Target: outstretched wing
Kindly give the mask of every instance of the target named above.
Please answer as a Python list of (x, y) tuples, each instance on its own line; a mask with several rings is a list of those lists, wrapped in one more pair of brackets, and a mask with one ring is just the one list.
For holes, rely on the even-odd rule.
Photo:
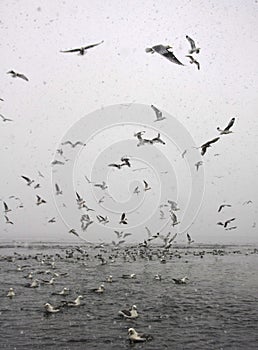
[(32, 181), (28, 178), (29, 177), (24, 176), (20, 176), (28, 182)]
[(212, 144), (216, 142), (221, 138), (219, 137), (217, 137), (207, 142), (200, 147), (204, 148), (202, 147), (206, 148), (210, 146)]
[(186, 39), (187, 39), (191, 46), (192, 51), (193, 50), (196, 49), (195, 43), (193, 39), (192, 39), (187, 35), (186, 34)]
[(77, 49), (64, 50), (59, 51), (62, 53), (79, 52), (80, 52), (80, 48), (75, 48)]
[(234, 116), (230, 121), (226, 128), (225, 127), (224, 131), (228, 131), (233, 125), (235, 121), (235, 120)]
[(101, 44), (105, 41), (103, 39), (101, 42), (94, 44), (89, 45), (82, 48), (85, 50), (92, 48)]
[(155, 45), (157, 46), (153, 46), (153, 50), (166, 58), (170, 61), (174, 63), (179, 65), (183, 65), (176, 57), (173, 53), (174, 52), (168, 51), (168, 50), (165, 46), (161, 45)]

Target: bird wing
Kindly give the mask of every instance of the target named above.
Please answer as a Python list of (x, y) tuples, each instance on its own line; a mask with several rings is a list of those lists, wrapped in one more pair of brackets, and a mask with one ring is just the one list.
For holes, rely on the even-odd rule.
[(157, 118), (162, 116), (162, 112), (156, 107), (153, 105), (151, 105), (151, 107), (154, 111), (157, 117)]
[(20, 176), (28, 182), (32, 181), (28, 178), (29, 177), (24, 176)]
[(80, 50), (80, 48), (76, 48), (76, 49), (65, 50), (59, 51), (63, 53), (75, 52), (79, 52)]
[(80, 141), (78, 141), (74, 143), (73, 146), (74, 147), (76, 147), (78, 145), (85, 145)]
[(82, 200), (82, 199), (78, 193), (77, 191), (76, 194), (78, 200)]
[(18, 77), (26, 81), (30, 81), (29, 80), (24, 74), (17, 73), (17, 77)]
[(55, 184), (56, 191), (59, 192), (60, 190), (58, 184)]
[(71, 141), (66, 141), (60, 144), (64, 145), (68, 144), (73, 145)]
[(132, 235), (132, 233), (125, 233), (123, 236), (123, 238), (127, 238), (125, 237)]
[(157, 45), (153, 47), (153, 50), (166, 58), (170, 61), (174, 63), (179, 65), (183, 65), (176, 57), (173, 53), (174, 52), (168, 51), (168, 50), (165, 46), (161, 45)]
[(151, 236), (151, 232), (149, 228), (145, 226), (145, 228), (148, 234), (148, 238), (149, 237)]
[(191, 240), (191, 235), (190, 237), (189, 233), (187, 233), (187, 238), (190, 243)]
[(208, 141), (204, 144), (200, 147), (202, 148), (206, 148), (210, 146), (210, 144), (212, 144), (216, 142), (221, 138), (219, 137), (217, 137), (213, 139), (209, 141)]
[(235, 118), (232, 118), (227, 126), (224, 130), (224, 131), (228, 131), (233, 125), (235, 121)]
[(128, 310), (121, 310), (121, 314), (122, 313), (127, 316), (130, 317), (131, 316), (131, 312)]
[(89, 45), (82, 48), (85, 50), (92, 48), (101, 44), (105, 41), (103, 39), (101, 42), (94, 44)]
[(191, 49), (194, 50), (196, 48), (194, 40), (192, 39), (187, 35), (186, 34), (186, 39), (187, 39), (191, 46)]
[(148, 183), (144, 180), (143, 180), (145, 187), (145, 189), (148, 188)]
[(122, 222), (125, 218), (125, 213), (122, 213), (121, 218), (121, 220)]
[(107, 166), (113, 167), (120, 168), (120, 165), (118, 164), (112, 163)]
[(218, 212), (220, 212), (224, 206), (225, 205), (220, 205), (218, 209)]
[(3, 201), (4, 207), (5, 208), (3, 209), (8, 210), (8, 206), (5, 201), (4, 203)]

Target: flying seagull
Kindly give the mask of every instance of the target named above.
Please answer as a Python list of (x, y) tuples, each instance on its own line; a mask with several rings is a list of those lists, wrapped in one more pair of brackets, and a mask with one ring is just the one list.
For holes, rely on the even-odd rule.
[(191, 55), (186, 55), (186, 58), (187, 56), (190, 60), (190, 64), (194, 64), (192, 63), (196, 64), (196, 65), (199, 71), (200, 69), (200, 63)]
[(102, 189), (103, 190), (107, 189), (109, 187), (105, 184), (107, 183), (103, 181), (102, 183), (97, 183), (93, 185), (96, 187), (98, 187)]
[(15, 224), (11, 221), (10, 220), (5, 214), (6, 224), (13, 224), (11, 225)]
[(151, 105), (151, 107), (154, 111), (156, 115), (156, 120), (154, 121), (160, 121), (166, 119), (163, 115), (161, 111), (156, 107), (153, 105)]
[(121, 157), (121, 162), (122, 162), (121, 166), (127, 165), (125, 166), (131, 167), (130, 159), (127, 157)]
[(174, 226), (178, 224), (179, 224), (179, 222), (177, 218), (177, 217), (173, 211), (171, 211), (171, 214), (170, 214), (172, 222), (172, 226)]
[(27, 183), (28, 187), (29, 186), (34, 182), (35, 182), (35, 180), (31, 180), (31, 179), (25, 176), (21, 176)]
[(74, 148), (78, 145), (80, 145), (84, 146), (87, 144), (84, 144), (84, 143), (80, 141), (75, 141), (77, 142), (73, 143), (70, 141), (66, 141), (61, 144), (62, 145), (67, 145), (67, 144), (71, 145), (72, 148)]
[(75, 236), (79, 237), (79, 235), (76, 231), (75, 229), (70, 229), (69, 232), (70, 233), (74, 234)]
[(144, 180), (143, 179), (144, 185), (144, 191), (150, 190), (152, 188), (150, 187), (149, 187), (148, 183)]
[(56, 221), (55, 217), (54, 217), (50, 219), (49, 218), (48, 223), (55, 223)]
[(194, 242), (194, 240), (192, 240), (191, 235), (190, 237), (189, 233), (187, 233), (188, 244), (190, 244)]
[(221, 138), (219, 137), (217, 137), (207, 142), (202, 145), (201, 145), (200, 149), (201, 147), (201, 155), (203, 156), (206, 152), (207, 148), (211, 146), (211, 144), (215, 143), (216, 142)]
[(101, 42), (94, 44), (90, 44), (90, 45), (79, 48), (69, 50), (61, 51), (59, 52), (65, 53), (69, 53), (78, 52), (80, 56), (81, 55), (85, 55), (83, 54), (87, 53), (87, 50), (94, 47), (99, 45), (103, 43), (104, 41), (102, 40)]
[(11, 208), (10, 210), (6, 202), (3, 202), (4, 208), (4, 213), (6, 214), (11, 211)]
[(57, 195), (62, 195), (62, 192), (59, 187), (57, 183), (55, 184), (56, 194)]
[(227, 220), (223, 223), (222, 222), (218, 222), (217, 224), (223, 226), (225, 228), (226, 228), (228, 224), (236, 219), (237, 218), (234, 218)]
[(125, 213), (122, 213), (119, 224), (128, 224), (127, 220), (126, 215)]
[(172, 47), (168, 45), (166, 46), (159, 44), (161, 45), (156, 45), (150, 48), (146, 48), (145, 51), (147, 53), (158, 53), (169, 60), (170, 61), (176, 64), (180, 65), (184, 66), (183, 65), (176, 57), (171, 50), (170, 52), (169, 49), (172, 49)]
[(187, 150), (184, 150), (181, 155), (182, 157), (183, 159), (184, 157), (187, 152)]
[(199, 162), (195, 163), (196, 168), (197, 172), (199, 168), (203, 163), (202, 161), (197, 161)]
[(219, 212), (225, 207), (231, 207), (231, 205), (227, 204), (221, 204), (218, 209), (218, 213)]
[(38, 206), (42, 204), (45, 204), (47, 202), (38, 195), (36, 195), (37, 199), (36, 205)]
[(160, 133), (158, 133), (157, 137), (156, 137), (151, 140), (153, 145), (153, 143), (160, 143), (165, 145), (165, 143), (160, 137)]
[(65, 163), (61, 161), (57, 160), (54, 160), (50, 163), (53, 165), (64, 165)]
[(217, 129), (220, 133), (220, 135), (232, 133), (232, 131), (230, 129), (233, 125), (235, 121), (235, 118), (233, 117), (228, 124), (225, 129), (221, 129), (220, 127), (217, 127)]
[(189, 54), (193, 54), (194, 53), (198, 54), (200, 52), (200, 48), (197, 48), (193, 39), (192, 39), (187, 35), (186, 34), (186, 39), (187, 39), (191, 46), (191, 50), (189, 50)]
[(12, 74), (10, 75), (14, 78), (20, 78), (26, 81), (30, 81), (29, 80), (24, 74), (18, 73), (12, 70), (11, 70), (6, 73), (8, 74)]
[(1, 113), (0, 116), (2, 118), (3, 122), (9, 121), (13, 121), (14, 120), (4, 117)]
[(133, 192), (133, 193), (138, 195), (140, 193), (139, 186), (136, 186)]

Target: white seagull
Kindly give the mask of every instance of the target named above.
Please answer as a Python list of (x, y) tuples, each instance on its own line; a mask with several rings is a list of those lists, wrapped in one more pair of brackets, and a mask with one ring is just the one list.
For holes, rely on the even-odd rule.
[(225, 128), (226, 129), (222, 129), (219, 127), (217, 127), (217, 129), (220, 133), (220, 135), (232, 133), (233, 132), (229, 129), (234, 125), (235, 119), (234, 117), (233, 117)]
[(151, 105), (151, 107), (154, 111), (156, 115), (156, 119), (155, 122), (157, 121), (161, 121), (165, 119), (166, 119), (163, 115), (161, 111), (156, 107), (153, 105)]
[(187, 39), (191, 46), (191, 50), (189, 50), (189, 54), (193, 54), (194, 53), (198, 54), (200, 52), (200, 48), (197, 48), (193, 39), (192, 39), (187, 35), (186, 34), (186, 39)]
[(170, 61), (176, 64), (180, 65), (184, 66), (183, 65), (176, 57), (172, 51), (168, 51), (173, 48), (172, 47), (168, 45), (165, 46), (160, 44), (158, 45), (156, 45), (150, 48), (146, 48), (145, 51), (147, 53), (158, 53), (169, 60)]
[(134, 319), (138, 317), (138, 314), (136, 305), (134, 305), (128, 310), (124, 309), (119, 311), (118, 314), (128, 319)]
[(152, 340), (154, 338), (150, 335), (147, 335), (142, 333), (138, 333), (134, 328), (129, 328), (128, 331), (129, 339), (131, 343), (144, 342)]

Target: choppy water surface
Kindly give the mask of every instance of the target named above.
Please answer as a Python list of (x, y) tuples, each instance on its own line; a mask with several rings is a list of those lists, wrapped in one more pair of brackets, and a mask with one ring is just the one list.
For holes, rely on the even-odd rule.
[[(258, 260), (258, 251), (253, 247), (207, 247), (175, 248), (168, 253), (164, 264), (160, 263), (161, 249), (153, 248), (148, 252), (139, 253), (139, 247), (115, 251), (110, 248), (85, 248), (86, 254), (76, 251), (68, 257), (74, 247), (54, 246), (49, 245), (13, 248), (2, 244), (0, 251), (1, 298), (0, 337), (0, 349), (128, 349), (133, 348), (148, 349), (258, 349), (258, 276), (257, 272)], [(46, 315), (43, 306), (47, 301), (57, 307), (63, 299), (74, 300), (79, 294), (83, 295), (82, 305), (74, 308), (63, 308), (60, 313)], [(130, 326), (138, 331), (153, 334), (153, 340), (143, 344), (130, 345), (126, 332)], [(34, 271), (34, 278), (49, 280), (56, 273), (54, 286), (41, 284), (39, 288), (33, 289), (23, 286), (29, 281), (25, 277), (30, 271)], [(118, 310), (136, 304), (140, 315), (137, 320), (126, 320), (118, 317)], [(171, 278), (189, 276), (189, 282), (185, 285), (176, 285)], [(70, 288), (70, 294), (66, 297), (51, 295), (55, 291), (59, 291), (64, 287)], [(104, 281), (106, 291), (101, 295), (94, 294), (91, 289), (99, 286)], [(122, 274), (136, 273), (137, 279), (121, 279)], [(12, 300), (5, 296), (11, 286), (16, 294)], [(113, 283), (105, 282), (108, 275), (113, 275)], [(162, 281), (154, 280), (154, 276), (159, 273), (162, 277)], [(98, 253), (108, 263), (102, 265)], [(17, 271), (17, 264), (25, 266), (21, 271)], [(68, 272), (69, 276), (60, 276), (63, 272)], [(55, 261), (54, 269), (50, 264)]]

